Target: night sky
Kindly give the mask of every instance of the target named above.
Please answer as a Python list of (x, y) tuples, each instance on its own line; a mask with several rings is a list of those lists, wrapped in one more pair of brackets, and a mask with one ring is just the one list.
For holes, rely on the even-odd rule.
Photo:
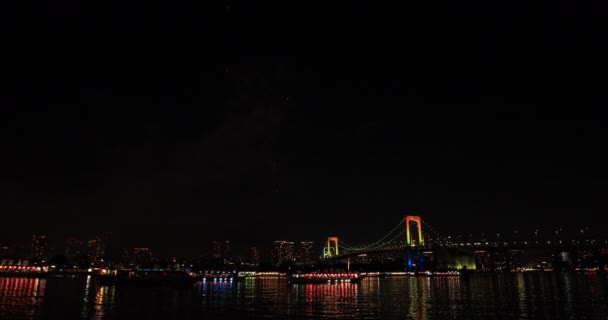
[(445, 234), (530, 232), (539, 227), (549, 235), (558, 226), (575, 231), (586, 225), (600, 235), (608, 225), (602, 217), (608, 208), (606, 79), (608, 48), (604, 10), (590, 1), (407, 1), (399, 6), (368, 1), (159, 1), (152, 3), (144, 0), (85, 3), (81, 1), (38, 2), (1, 11), (3, 45), (0, 126), (0, 211), (2, 215), (0, 242), (28, 241), (33, 233), (46, 233), (61, 247), (67, 235), (89, 238), (102, 231), (113, 231), (113, 240), (125, 247), (149, 247), (162, 254), (197, 254), (207, 250), (211, 239), (228, 239), (241, 244), (265, 243), (278, 239), (320, 241), (333, 234), (352, 244), (376, 240), (408, 213), (418, 215)]

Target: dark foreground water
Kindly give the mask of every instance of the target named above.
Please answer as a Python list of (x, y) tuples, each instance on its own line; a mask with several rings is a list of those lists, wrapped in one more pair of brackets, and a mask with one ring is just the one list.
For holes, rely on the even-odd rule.
[(178, 289), (157, 287), (150, 288), (102, 286), (90, 277), (49, 277), (45, 279), (0, 278), (0, 319), (32, 319), (36, 318), (69, 319), (224, 319), (247, 318), (300, 319), (309, 318), (398, 319), (608, 319), (608, 283), (606, 275), (590, 273), (522, 273), (516, 274), (475, 274), (467, 282), (456, 277), (434, 278), (403, 277), (382, 279), (369, 278), (358, 284), (314, 285), (288, 285), (284, 279), (268, 278), (248, 279), (240, 283), (210, 283), (196, 288)]

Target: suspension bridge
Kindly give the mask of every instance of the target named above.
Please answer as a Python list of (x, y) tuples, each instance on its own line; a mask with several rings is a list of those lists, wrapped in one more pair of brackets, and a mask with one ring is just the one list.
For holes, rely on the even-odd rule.
[[(425, 242), (425, 237), (427, 233), (431, 234), (434, 239), (442, 239), (444, 238), (418, 216), (408, 215), (401, 220), (387, 233), (377, 240), (370, 243), (359, 245), (352, 245), (334, 236), (328, 238), (326, 244), (323, 249), (323, 260), (342, 258), (348, 258), (354, 256), (365, 254), (388, 252), (401, 252), (405, 251), (408, 255), (408, 266), (417, 265), (422, 265), (423, 259), (422, 251), (430, 249), (430, 245)], [(425, 225), (425, 235), (422, 230)]]
[(422, 231), (423, 224), (425, 227), (425, 234), (430, 233), (435, 240), (445, 239), (429, 225), (418, 216), (405, 216), (397, 225), (376, 241), (370, 243), (359, 245), (352, 245), (334, 236), (327, 239), (326, 245), (323, 249), (323, 258), (344, 257), (366, 253), (390, 251), (404, 249), (426, 249), (430, 247), (425, 241), (425, 236)]
[(321, 261), (335, 261), (363, 255), (381, 253), (405, 253), (407, 257), (407, 268), (423, 268), (425, 264), (425, 254), (431, 256), (439, 249), (447, 250), (464, 249), (478, 253), (484, 250), (521, 250), (537, 248), (552, 248), (557, 252), (561, 252), (601, 247), (608, 248), (608, 241), (598, 241), (590, 239), (556, 239), (540, 241), (536, 239), (500, 241), (456, 241), (438, 232), (419, 216), (407, 215), (391, 229), (377, 240), (366, 244), (353, 245), (336, 236), (328, 237), (323, 249)]

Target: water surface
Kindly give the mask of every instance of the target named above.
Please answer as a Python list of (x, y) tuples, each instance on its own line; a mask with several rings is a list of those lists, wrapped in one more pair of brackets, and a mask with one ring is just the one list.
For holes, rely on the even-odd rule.
[(421, 277), (365, 278), (361, 284), (290, 285), (282, 278), (249, 278), (242, 282), (209, 282), (197, 287), (182, 289), (162, 287), (128, 287), (99, 285), (94, 278), (50, 276), (42, 279), (16, 278), (0, 278), (0, 319), (231, 319), (238, 318), (297, 319), (319, 318), (336, 319), (566, 319), (608, 319), (608, 283), (606, 275), (591, 273), (555, 273), (476, 274), (466, 281), (457, 277)]

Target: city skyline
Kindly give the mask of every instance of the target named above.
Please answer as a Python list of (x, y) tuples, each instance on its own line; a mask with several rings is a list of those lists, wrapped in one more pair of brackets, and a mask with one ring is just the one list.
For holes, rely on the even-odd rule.
[[(110, 256), (114, 258), (122, 254), (124, 250), (134, 250), (138, 247), (151, 248), (158, 256), (169, 257), (179, 256), (184, 257), (204, 257), (224, 262), (236, 258), (247, 260), (252, 258), (253, 251), (257, 252), (258, 257), (263, 254), (268, 255), (267, 259), (276, 262), (280, 260), (291, 261), (296, 257), (300, 260), (310, 260), (310, 257), (323, 255), (325, 245), (329, 240), (334, 238), (344, 240), (344, 238), (335, 235), (329, 236), (324, 239), (313, 241), (309, 239), (277, 239), (268, 241), (223, 239), (210, 240), (206, 243), (198, 241), (195, 249), (185, 251), (174, 248), (168, 250), (142, 243), (134, 246), (130, 243), (120, 243), (118, 238), (113, 238), (111, 231), (92, 236), (81, 238), (73, 236), (62, 238), (49, 237), (43, 233), (32, 234), (30, 241), (9, 241), (0, 239), (0, 256), (17, 256), (41, 259), (42, 255), (47, 259), (53, 256), (64, 256), (69, 258), (75, 256), (90, 256), (94, 262), (100, 257)], [(440, 233), (427, 223), (423, 221), (422, 233), (427, 242), (435, 243), (445, 241), (456, 243), (476, 242), (531, 241), (588, 241), (592, 240), (604, 241), (608, 239), (606, 233), (593, 227), (544, 229), (536, 229), (529, 233), (516, 230), (501, 233), (489, 232), (478, 232), (466, 234), (448, 233)], [(407, 242), (405, 230), (401, 230), (402, 235), (398, 235), (393, 240), (404, 244), (416, 245), (418, 241)], [(290, 245), (289, 253), (279, 253), (285, 249), (278, 248), (277, 244)], [(352, 244), (359, 245), (364, 245), (372, 243), (374, 239), (369, 238), (366, 242), (359, 243), (347, 241)], [(414, 238), (418, 238), (418, 228), (411, 232)], [(400, 230), (399, 225), (392, 229), (389, 235)], [(304, 252), (306, 246), (314, 247), (316, 251), (308, 249)], [(309, 259), (301, 259), (305, 254)], [(277, 255), (286, 257), (277, 259)], [(386, 239), (388, 234), (381, 238)], [(412, 225), (417, 228), (417, 223)]]
[[(476, 270), (486, 272), (511, 272), (569, 270), (584, 271), (605, 269), (608, 255), (608, 238), (597, 238), (581, 229), (579, 237), (569, 238), (555, 229), (555, 235), (548, 240), (535, 232), (533, 237), (527, 237), (516, 232), (510, 237), (491, 239), (485, 237), (464, 239), (438, 234), (418, 216), (406, 216), (399, 224), (380, 239), (366, 245), (353, 246), (334, 236), (328, 237), (325, 243), (306, 241), (275, 240), (271, 246), (264, 244), (249, 245), (246, 252), (234, 250), (234, 242), (225, 239), (211, 241), (208, 254), (189, 256), (163, 255), (148, 247), (122, 248), (119, 255), (110, 251), (111, 234), (105, 233), (88, 241), (72, 237), (65, 239), (65, 254), (51, 250), (45, 234), (33, 234), (29, 250), (23, 246), (12, 248), (0, 244), (0, 272), (36, 272), (89, 273), (109, 268), (132, 268), (136, 270), (174, 271), (209, 270), (243, 270), (249, 272), (258, 271), (303, 270), (344, 265), (371, 270), (431, 270), (440, 272), (444, 270)], [(423, 224), (429, 232), (424, 235), (418, 233)], [(406, 232), (414, 227), (414, 233)]]

